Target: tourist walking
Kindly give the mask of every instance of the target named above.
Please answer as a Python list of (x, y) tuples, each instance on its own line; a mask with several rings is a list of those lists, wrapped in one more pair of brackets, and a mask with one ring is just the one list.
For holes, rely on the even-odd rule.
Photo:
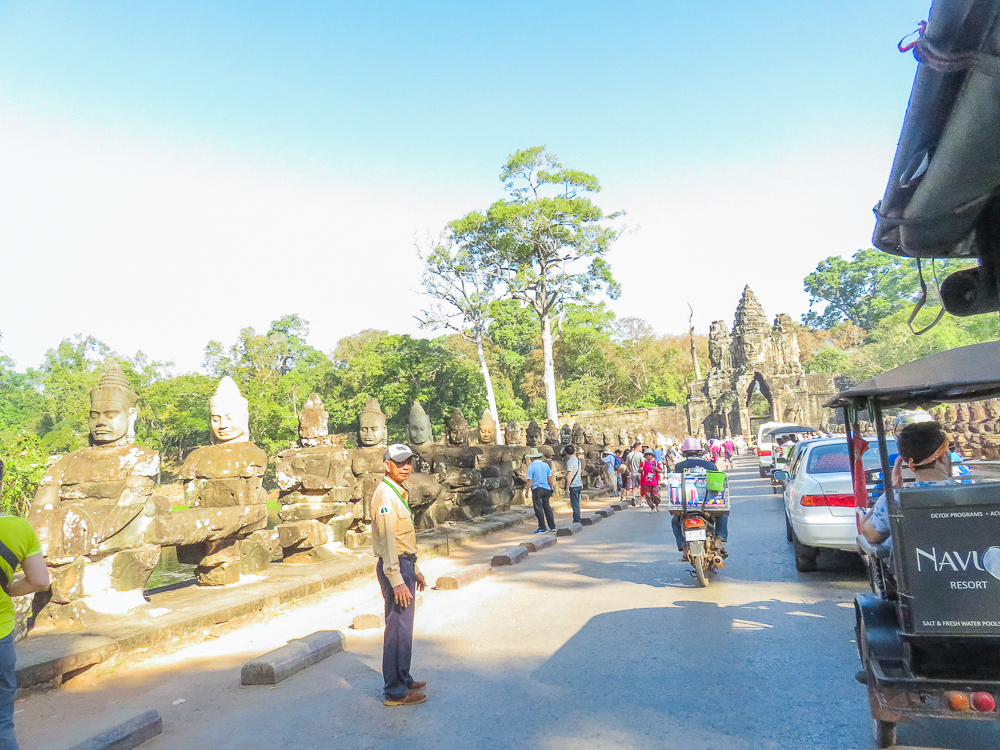
[[(0, 750), (18, 750), (14, 727), (13, 713), (17, 689), (14, 641), (15, 609), (12, 597), (43, 591), (49, 588), (50, 580), (38, 537), (29, 522), (22, 518), (6, 515), (0, 515), (0, 624)], [(13, 577), (18, 564), (23, 569), (24, 577), (15, 581)], [(4, 465), (0, 460), (0, 491), (2, 487)]]
[(730, 437), (726, 437), (722, 444), (722, 453), (725, 463), (726, 469), (731, 471), (733, 468), (733, 456), (735, 452), (735, 445), (733, 439)]
[(527, 470), (526, 483), (526, 491), (532, 498), (533, 508), (538, 524), (538, 528), (535, 533), (543, 533), (556, 530), (553, 512), (550, 505), (550, 499), (553, 492), (551, 481), (553, 475), (549, 465), (542, 460), (543, 455), (534, 447), (526, 456), (532, 461)]
[(647, 447), (644, 454), (644, 461), (641, 468), (640, 480), (641, 486), (641, 495), (649, 507), (651, 512), (659, 512), (660, 498), (659, 488), (662, 469), (660, 462), (656, 460), (654, 452)]
[(567, 445), (565, 449), (566, 458), (565, 490), (570, 499), (574, 523), (581, 523), (581, 496), (583, 487), (582, 474), (583, 467), (580, 459), (575, 454), (575, 449), (573, 445)]
[(413, 680), (410, 673), (416, 590), (425, 590), (426, 580), (417, 567), (417, 546), (413, 516), (407, 502), (408, 494), (402, 485), (412, 471), (413, 452), (404, 444), (391, 444), (383, 454), (385, 475), (376, 488), (371, 501), (373, 553), (379, 558), (376, 569), (385, 604), (385, 623), (382, 667), (384, 682), (384, 705), (389, 706), (417, 705), (426, 701), (425, 682)]
[(641, 469), (644, 457), (640, 442), (636, 442), (633, 446), (628, 460), (632, 491), (632, 506), (637, 506), (641, 498)]
[(618, 492), (620, 499), (624, 501), (626, 497), (626, 492), (628, 484), (626, 475), (628, 471), (624, 456), (622, 450), (619, 449), (614, 452), (615, 464), (615, 469), (617, 477), (618, 487)]

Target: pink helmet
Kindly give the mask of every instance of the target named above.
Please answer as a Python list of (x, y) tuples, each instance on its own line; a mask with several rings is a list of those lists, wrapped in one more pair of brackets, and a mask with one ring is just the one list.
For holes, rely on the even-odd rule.
[(701, 441), (697, 438), (693, 437), (689, 437), (683, 442), (681, 450), (684, 452), (695, 451), (700, 452), (702, 449)]

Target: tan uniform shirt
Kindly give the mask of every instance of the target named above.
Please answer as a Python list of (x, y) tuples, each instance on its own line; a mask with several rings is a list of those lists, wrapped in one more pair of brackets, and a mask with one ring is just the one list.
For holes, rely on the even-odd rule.
[(398, 554), (417, 554), (416, 537), (412, 514), (393, 489), (394, 486), (406, 500), (409, 493), (386, 476), (376, 487), (371, 503), (373, 518), (372, 533), (373, 553), (383, 560), (383, 572), (393, 587), (405, 584), (399, 567)]

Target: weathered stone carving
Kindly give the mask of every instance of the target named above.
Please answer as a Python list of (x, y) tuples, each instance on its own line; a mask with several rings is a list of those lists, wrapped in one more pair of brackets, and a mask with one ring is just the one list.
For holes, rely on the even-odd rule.
[(519, 446), (524, 444), (521, 438), (521, 427), (515, 420), (511, 420), (505, 425), (504, 434), (504, 441), (507, 446)]
[(492, 445), (496, 444), (497, 428), (496, 422), (487, 408), (483, 413), (479, 423), (479, 443), (482, 445)]
[(168, 512), (169, 506), (164, 499), (153, 499), (153, 487), (159, 472), (159, 454), (152, 449), (132, 445), (137, 397), (129, 388), (126, 377), (116, 365), (107, 367), (97, 387), (90, 392), (89, 447), (72, 452), (56, 462), (40, 482), (27, 516), (39, 537), (52, 581), (51, 602), (40, 612), (39, 621), (55, 620), (61, 623), (84, 621), (101, 614), (113, 614), (144, 603), (141, 592), (159, 557), (159, 547), (145, 542), (144, 532), (152, 517)]
[(415, 402), (411, 407), (407, 421), (407, 433), (409, 444), (411, 449), (428, 445), (433, 443), (433, 434), (431, 422), (428, 416), (419, 402)]

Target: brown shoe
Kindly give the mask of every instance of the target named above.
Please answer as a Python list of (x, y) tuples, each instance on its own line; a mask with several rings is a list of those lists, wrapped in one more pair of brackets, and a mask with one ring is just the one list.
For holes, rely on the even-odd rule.
[(427, 683), (424, 681), (414, 681), (408, 688), (410, 692), (422, 690), (424, 688), (425, 688)]
[(412, 692), (402, 698), (396, 699), (386, 697), (384, 701), (384, 706), (404, 706), (421, 704), (426, 701), (426, 696), (424, 693), (416, 692)]

